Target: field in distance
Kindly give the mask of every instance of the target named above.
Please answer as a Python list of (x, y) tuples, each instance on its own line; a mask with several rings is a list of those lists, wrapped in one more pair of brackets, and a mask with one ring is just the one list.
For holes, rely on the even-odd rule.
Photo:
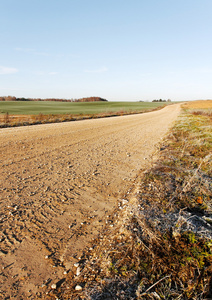
[(70, 114), (74, 115), (83, 114), (92, 114), (112, 112), (118, 112), (122, 111), (127, 112), (134, 111), (136, 112), (146, 110), (151, 110), (163, 106), (169, 103), (159, 102), (98, 102), (84, 102), (80, 103), (74, 102), (68, 102), (44, 101), (40, 101), (36, 102), (32, 101), (10, 101), (6, 102), (0, 102), (0, 113), (3, 114), (7, 113), (12, 114), (31, 115), (35, 115), (40, 113), (45, 114)]
[(119, 116), (123, 115), (147, 112), (159, 109), (171, 103), (169, 102), (99, 102), (67, 102), (45, 101), (10, 101), (6, 102), (0, 101), (0, 127), (8, 127), (28, 125), (38, 124), (53, 123), (86, 119), (107, 117), (112, 116)]

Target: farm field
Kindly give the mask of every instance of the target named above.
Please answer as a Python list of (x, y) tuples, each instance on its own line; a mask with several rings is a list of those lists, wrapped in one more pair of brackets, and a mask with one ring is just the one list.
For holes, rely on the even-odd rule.
[(212, 100), (197, 100), (195, 101), (187, 102), (184, 106), (185, 108), (194, 110), (195, 109), (200, 109), (205, 110), (203, 109), (210, 110), (212, 109)]
[(5, 102), (1, 101), (0, 104), (0, 113), (4, 114), (6, 113), (13, 114), (26, 115), (47, 114), (70, 114), (74, 115), (85, 114), (94, 114), (101, 113), (126, 111), (128, 112), (133, 111), (137, 112), (139, 111), (155, 109), (155, 108), (162, 107), (168, 103), (164, 102), (88, 102), (79, 103), (75, 102), (66, 103), (68, 102), (44, 101), (11, 101)]

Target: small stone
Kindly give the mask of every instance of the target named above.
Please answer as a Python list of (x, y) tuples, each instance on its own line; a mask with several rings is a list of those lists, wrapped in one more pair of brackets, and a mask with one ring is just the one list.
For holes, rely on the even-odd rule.
[(127, 204), (128, 202), (128, 200), (124, 199), (122, 199), (122, 204)]
[(76, 291), (81, 291), (82, 289), (83, 288), (79, 285), (78, 284), (75, 288)]
[(57, 287), (57, 285), (56, 284), (52, 284), (51, 287), (52, 289), (56, 289)]
[(79, 263), (75, 263), (74, 266), (74, 267), (78, 268), (79, 267)]
[(80, 274), (80, 268), (78, 267), (76, 271), (76, 276), (79, 276)]

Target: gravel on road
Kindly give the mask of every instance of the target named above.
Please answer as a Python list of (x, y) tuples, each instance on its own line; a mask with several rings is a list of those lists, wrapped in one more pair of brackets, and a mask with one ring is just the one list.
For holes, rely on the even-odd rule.
[(42, 287), (54, 284), (63, 278), (74, 265), (85, 247), (91, 245), (93, 240), (101, 231), (105, 225), (107, 216), (112, 214), (118, 202), (131, 187), (137, 176), (151, 164), (153, 154), (156, 150), (156, 146), (165, 135), (180, 111), (180, 103), (166, 107), (158, 111), (142, 114), (72, 122), (0, 129), (0, 164), (1, 168), (0, 179), (0, 268), (0, 297), (15, 299), (35, 299), (42, 291)]

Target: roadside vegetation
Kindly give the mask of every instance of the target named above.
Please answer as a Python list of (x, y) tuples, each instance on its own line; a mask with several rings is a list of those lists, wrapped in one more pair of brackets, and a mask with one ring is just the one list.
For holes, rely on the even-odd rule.
[(105, 228), (104, 232), (95, 240), (80, 259), (78, 264), (68, 274), (65, 282), (47, 295), (47, 299), (107, 299), (212, 299), (212, 114), (209, 108), (202, 109), (201, 105), (194, 109), (190, 104), (184, 106), (183, 111), (167, 138), (161, 144), (158, 150), (157, 159), (153, 162), (152, 167), (143, 174), (130, 191), (119, 202), (117, 209), (113, 215), (107, 217)]
[(80, 120), (85, 119), (100, 118), (105, 117), (127, 115), (131, 114), (147, 112), (159, 109), (171, 103), (157, 102), (109, 102), (105, 101), (95, 102), (67, 102), (45, 101), (2, 101), (0, 104), (0, 128), (22, 126), (27, 125), (51, 123)]

